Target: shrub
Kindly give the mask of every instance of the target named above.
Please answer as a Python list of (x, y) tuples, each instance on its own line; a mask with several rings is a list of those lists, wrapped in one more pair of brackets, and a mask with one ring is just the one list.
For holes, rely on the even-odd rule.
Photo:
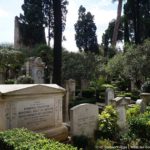
[(17, 82), (17, 84), (30, 84), (34, 83), (33, 79), (29, 76), (27, 76), (23, 75), (23, 76), (18, 77)]
[(98, 141), (97, 139), (96, 145), (96, 149), (99, 150), (105, 150), (103, 149), (107, 150), (107, 148), (110, 150), (111, 150), (111, 146), (113, 150), (113, 146), (114, 142), (110, 140), (106, 139), (99, 139)]
[(13, 130), (9, 130), (2, 132), (0, 132), (0, 149), (3, 150), (77, 150), (76, 148), (70, 145), (68, 145), (62, 144), (58, 142), (53, 140), (49, 140), (44, 137), (44, 136), (40, 134), (34, 133), (26, 129), (11, 129)]
[(89, 88), (82, 91), (82, 97), (89, 98), (90, 98), (94, 97), (95, 91), (93, 88)]
[(100, 91), (104, 91), (108, 88), (116, 89), (115, 88), (113, 85), (109, 84), (102, 84), (100, 88)]
[(150, 144), (150, 113), (148, 112), (143, 113), (145, 114), (141, 114), (135, 117), (132, 117), (129, 121), (129, 127), (130, 133), (131, 135), (135, 135), (137, 139), (140, 139), (140, 143), (141, 145)]
[(84, 103), (96, 104), (94, 103), (96, 103), (96, 99), (94, 98), (77, 98), (74, 100), (70, 101), (69, 105), (69, 109), (70, 108), (77, 105)]
[(129, 120), (133, 117), (137, 117), (140, 113), (140, 106), (138, 105), (133, 105), (132, 107), (128, 109), (126, 113), (127, 117), (127, 120)]
[(105, 107), (104, 111), (101, 111), (103, 112), (99, 115), (98, 126), (98, 138), (107, 139), (114, 140), (116, 139), (117, 141), (119, 134), (118, 134), (119, 132), (119, 127), (117, 123), (118, 117), (117, 111), (112, 107), (114, 106), (109, 105)]
[(14, 84), (15, 82), (15, 80), (13, 79), (7, 79), (6, 81), (5, 79), (5, 84)]

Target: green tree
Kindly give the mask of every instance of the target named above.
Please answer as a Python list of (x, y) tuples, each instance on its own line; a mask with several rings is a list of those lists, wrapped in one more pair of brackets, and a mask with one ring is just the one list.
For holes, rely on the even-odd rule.
[(66, 80), (71, 78), (74, 79), (79, 82), (81, 81), (81, 79), (93, 80), (98, 78), (100, 74), (102, 66), (103, 58), (101, 56), (97, 55), (94, 54), (90, 52), (86, 53), (76, 53), (64, 51), (63, 54), (63, 63), (62, 70), (63, 80)]
[[(105, 31), (105, 32), (102, 37), (102, 44), (104, 51), (104, 57), (108, 58), (107, 59), (108, 61), (108, 59), (113, 57), (116, 53), (117, 50), (111, 47), (113, 46), (111, 46), (112, 42), (113, 32), (116, 20), (112, 20), (111, 23), (110, 21), (108, 27)], [(124, 31), (123, 22), (123, 16), (121, 19), (121, 22), (119, 26), (119, 30), (117, 36), (117, 41), (121, 41), (122, 43), (123, 39), (123, 29)]]
[(80, 51), (84, 51), (86, 52), (90, 51), (91, 52), (98, 53), (99, 51), (98, 43), (97, 42), (96, 29), (97, 29), (95, 24), (94, 21), (94, 16), (89, 12), (86, 13), (86, 9), (81, 5), (79, 9), (78, 14), (79, 14), (77, 23), (75, 25), (75, 29), (76, 33), (75, 36), (76, 44)]
[[(43, 0), (44, 4), (44, 16), (45, 14), (46, 23), (45, 25), (48, 29), (48, 46), (50, 46), (50, 41), (53, 37), (54, 39), (54, 17), (53, 4), (53, 0)], [(66, 0), (61, 0), (61, 4), (62, 18), (62, 31), (64, 31), (65, 27), (66, 20), (66, 16), (68, 11), (67, 10), (68, 1)]]
[[(150, 6), (150, 1), (148, 0), (127, 0), (127, 1), (124, 6), (124, 13), (126, 17), (126, 35), (127, 33), (129, 37), (127, 38), (128, 42), (129, 40), (134, 43), (137, 44), (139, 44), (145, 40), (145, 39), (150, 37), (150, 28), (149, 30), (150, 22), (150, 12), (149, 14)], [(130, 36), (129, 34), (130, 32)]]
[(23, 54), (19, 51), (18, 51), (11, 49), (11, 50), (6, 48), (2, 48), (1, 50), (0, 48), (0, 70), (2, 70), (5, 74), (5, 78), (6, 80), (11, 77), (9, 76), (8, 72), (12, 71), (10, 72), (14, 75), (12, 75), (14, 78), (18, 76), (21, 68), (24, 62), (24, 58)]
[(42, 43), (46, 43), (45, 36), (44, 26), (45, 22), (45, 17), (43, 13), (43, 4), (42, 0), (37, 0), (39, 1), (33, 0), (24, 0), (24, 4), (22, 6), (23, 14), (20, 14), (19, 20), (20, 22), (20, 29), (23, 41), (23, 44), (27, 46), (32, 47), (36, 45), (37, 44)]

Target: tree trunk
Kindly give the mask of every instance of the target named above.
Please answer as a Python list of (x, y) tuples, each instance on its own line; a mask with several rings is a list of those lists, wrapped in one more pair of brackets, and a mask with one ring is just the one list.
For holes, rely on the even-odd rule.
[(118, 4), (117, 15), (117, 19), (116, 20), (114, 29), (113, 34), (112, 43), (112, 47), (115, 47), (116, 45), (118, 34), (119, 27), (121, 18), (122, 6), (123, 0), (118, 0)]
[(62, 19), (61, 4), (61, 0), (53, 0), (53, 4), (54, 16), (54, 54), (53, 71), (53, 83), (60, 85), (61, 85), (61, 69), (62, 63), (61, 65), (62, 61)]

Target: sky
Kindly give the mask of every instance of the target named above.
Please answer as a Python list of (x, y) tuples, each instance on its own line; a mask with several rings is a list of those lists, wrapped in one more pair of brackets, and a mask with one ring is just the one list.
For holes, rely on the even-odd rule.
[[(116, 18), (117, 10), (117, 3), (112, 3), (112, 0), (67, 0), (69, 1), (69, 5), (67, 6), (68, 10), (66, 26), (65, 30), (63, 34), (66, 38), (66, 41), (63, 42), (63, 47), (64, 47), (69, 51), (74, 51), (74, 52), (78, 51), (78, 48), (76, 47), (75, 36), (74, 24), (77, 22), (78, 18), (78, 10), (81, 4), (82, 5), (86, 8), (86, 10), (91, 12), (94, 17), (94, 21), (97, 27), (97, 31), (96, 32), (99, 45), (101, 42), (101, 38), (103, 33), (104, 33), (108, 26), (108, 24), (112, 19)], [(21, 5), (23, 4), (23, 0), (0, 0), (0, 43), (13, 43), (14, 41), (14, 20), (15, 16), (19, 16), (20, 13), (22, 13)]]

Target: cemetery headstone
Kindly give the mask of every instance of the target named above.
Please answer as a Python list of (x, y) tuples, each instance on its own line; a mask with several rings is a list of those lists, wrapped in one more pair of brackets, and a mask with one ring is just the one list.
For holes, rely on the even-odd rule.
[(76, 136), (83, 135), (88, 137), (92, 137), (94, 136), (94, 132), (97, 127), (98, 115), (98, 106), (93, 104), (81, 104), (76, 106), (72, 108), (71, 107), (70, 114), (71, 131), (72, 136)]
[(130, 105), (131, 98), (127, 97), (118, 97), (114, 98), (112, 101), (111, 99), (111, 104), (115, 106), (118, 112), (119, 117), (118, 121), (118, 125), (119, 125), (121, 129), (125, 129), (127, 124), (126, 119), (126, 108), (129, 103)]
[(89, 81), (85, 79), (82, 79), (81, 82), (81, 91), (87, 89), (89, 86)]
[(43, 61), (42, 63), (42, 59), (40, 57), (34, 58), (35, 57), (30, 57), (29, 59), (25, 64), (26, 68), (25, 66), (26, 70), (26, 75), (27, 75), (31, 76), (34, 81), (35, 84), (40, 84), (44, 83), (44, 69), (45, 65)]
[(106, 105), (109, 105), (110, 104), (110, 100), (114, 99), (114, 90), (110, 88), (107, 88), (105, 92), (105, 101)]
[(150, 104), (150, 93), (141, 93), (140, 96), (142, 100), (143, 98), (143, 102), (144, 102), (146, 106)]
[(69, 100), (74, 100), (75, 98), (75, 93), (76, 85), (76, 81), (72, 79), (70, 79), (66, 81), (66, 89), (68, 93), (69, 91)]
[(144, 103), (143, 99), (137, 99), (136, 104), (139, 105), (140, 105), (140, 111), (143, 113), (144, 112), (146, 108), (146, 104)]
[(64, 140), (68, 137), (68, 132), (67, 128), (63, 125), (62, 114), (62, 99), (65, 91), (66, 90), (54, 84), (18, 84), (14, 85), (0, 85), (0, 131), (15, 128), (21, 128), (23, 127), (33, 131), (38, 132), (44, 133), (47, 137), (54, 138), (60, 140)]
[(44, 70), (45, 64), (43, 63), (41, 58), (39, 57), (37, 57), (36, 59), (35, 57), (34, 64), (32, 71), (32, 75), (34, 80), (34, 83), (44, 83)]

